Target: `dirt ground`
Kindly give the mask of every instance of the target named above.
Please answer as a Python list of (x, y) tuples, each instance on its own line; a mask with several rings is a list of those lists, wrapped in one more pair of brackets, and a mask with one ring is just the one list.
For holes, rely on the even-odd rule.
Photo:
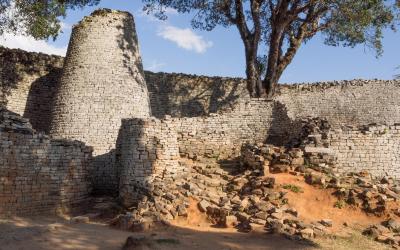
[(186, 222), (175, 222), (183, 226), (174, 225), (166, 228), (143, 233), (136, 233), (117, 230), (100, 223), (78, 224), (71, 224), (67, 219), (56, 217), (37, 217), (33, 218), (16, 218), (5, 220), (0, 220), (0, 250), (65, 250), (69, 249), (78, 250), (113, 250), (121, 249), (126, 240), (130, 235), (139, 238), (146, 237), (151, 244), (149, 249), (158, 250), (185, 250), (190, 249), (225, 250), (252, 249), (250, 250), (301, 249), (307, 250), (316, 249), (344, 250), (355, 249), (365, 250), (390, 249), (365, 237), (358, 231), (348, 229), (345, 234), (339, 237), (319, 238), (314, 242), (308, 243), (289, 240), (281, 236), (267, 234), (260, 229), (250, 233), (240, 233), (232, 229), (215, 228), (208, 224), (201, 218), (196, 218)]
[(14, 218), (14, 219), (0, 221), (0, 250), (32, 250), (41, 249), (46, 250), (63, 249), (106, 250), (121, 249), (128, 236), (134, 235), (136, 237), (144, 236), (156, 242), (154, 249), (209, 249), (308, 249), (308, 246), (291, 241), (278, 236), (268, 235), (262, 232), (246, 233), (239, 233), (229, 229), (227, 230), (209, 227), (196, 230), (190, 228), (186, 228), (173, 226), (161, 231), (159, 230), (146, 233), (138, 233), (126, 232), (113, 229), (101, 224), (70, 224), (68, 221), (61, 218), (41, 218), (39, 217), (31, 219)]
[[(287, 184), (295, 185), (301, 188), (301, 192), (296, 193), (288, 191), (289, 204), (297, 209), (300, 218), (308, 223), (323, 219), (333, 219), (333, 225), (331, 232), (334, 236), (318, 238), (311, 242), (292, 241), (278, 235), (267, 234), (261, 226), (250, 233), (241, 233), (232, 228), (217, 228), (212, 226), (205, 215), (198, 210), (196, 201), (192, 200), (188, 212), (188, 218), (174, 221), (172, 226), (141, 233), (136, 233), (118, 230), (112, 228), (103, 223), (74, 224), (69, 222), (68, 217), (44, 217), (0, 219), (0, 250), (62, 250), (66, 249), (81, 250), (106, 250), (121, 249), (128, 237), (133, 236), (137, 238), (145, 237), (149, 247), (142, 249), (179, 250), (195, 249), (220, 250), (225, 250), (249, 249), (253, 250), (292, 249), (324, 249), (341, 250), (358, 249), (362, 250), (373, 249), (392, 249), (362, 235), (361, 230), (367, 226), (382, 221), (382, 218), (367, 215), (358, 209), (347, 207), (341, 209), (333, 207), (337, 200), (328, 189), (321, 189), (307, 185), (301, 177), (285, 174), (274, 175), (278, 187)], [(349, 226), (343, 226), (345, 222)]]
[(367, 214), (359, 209), (348, 206), (341, 208), (335, 207), (335, 203), (339, 200), (333, 195), (332, 196), (333, 190), (314, 187), (304, 182), (304, 177), (295, 176), (288, 174), (277, 174), (272, 176), (275, 178), (277, 186), (282, 186), (286, 184), (294, 185), (301, 188), (301, 192), (297, 193), (289, 191), (287, 195), (289, 205), (297, 210), (299, 214), (299, 218), (308, 223), (316, 222), (316, 221), (324, 219), (330, 219), (333, 221), (333, 225), (330, 231), (335, 234), (339, 234), (346, 230), (345, 223), (352, 227), (360, 227), (365, 228), (370, 225), (379, 223), (385, 219), (385, 217), (379, 217)]

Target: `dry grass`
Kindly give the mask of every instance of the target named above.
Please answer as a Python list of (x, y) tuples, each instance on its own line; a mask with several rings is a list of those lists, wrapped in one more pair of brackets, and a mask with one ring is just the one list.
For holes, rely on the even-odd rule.
[(320, 249), (333, 250), (387, 250), (392, 249), (390, 246), (376, 242), (371, 238), (364, 236), (358, 231), (354, 231), (350, 233), (350, 235), (345, 237), (343, 236), (331, 236), (327, 238), (321, 238), (314, 240), (319, 246)]

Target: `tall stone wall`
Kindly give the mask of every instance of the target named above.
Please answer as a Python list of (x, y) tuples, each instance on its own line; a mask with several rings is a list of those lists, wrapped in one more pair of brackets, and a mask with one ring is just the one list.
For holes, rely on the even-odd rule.
[[(360, 125), (371, 123), (394, 123), (400, 121), (400, 105), (397, 97), (400, 93), (400, 81), (364, 80), (353, 80), (351, 81), (343, 81), (307, 84), (280, 85), (276, 99), (275, 100), (285, 106), (291, 119), (307, 116), (326, 117), (332, 125), (348, 124)], [(234, 78), (210, 77), (171, 73), (153, 73), (145, 70), (146, 85), (149, 91), (152, 115), (159, 118), (169, 115), (176, 117), (196, 117), (205, 116), (211, 113), (226, 113), (238, 106), (241, 102), (249, 100), (244, 79)], [(52, 108), (52, 99), (57, 89), (57, 79), (60, 75), (63, 59), (59, 57), (8, 49), (0, 47), (1, 102), (6, 103), (8, 108), (22, 115), (27, 111), (25, 117), (29, 118), (34, 128), (40, 131), (48, 131), (49, 115)]]
[(400, 80), (387, 81), (379, 80), (354, 80), (350, 81), (343, 81), (322, 83), (306, 84), (300, 84), (281, 86), (280, 93), (275, 99), (285, 105), (288, 111), (289, 116), (294, 117), (303, 117), (307, 116), (318, 117), (324, 117), (334, 126), (338, 127), (342, 124), (362, 125), (372, 123), (381, 123), (392, 124), (400, 121), (400, 100), (398, 97), (400, 94)]
[[(336, 128), (341, 128), (343, 124), (355, 126), (372, 123), (380, 123), (393, 124), (400, 121), (399, 81), (359, 80), (309, 84), (281, 85), (273, 101), (249, 98), (245, 88), (245, 81), (241, 79), (193, 76), (189, 75), (145, 72), (153, 116), (160, 118), (171, 115), (177, 135), (177, 141), (180, 155), (192, 158), (207, 156), (220, 159), (237, 157), (242, 143), (264, 141), (276, 144), (284, 144), (297, 136), (301, 128), (299, 120), (307, 116), (326, 118)], [(60, 88), (51, 80), (34, 84), (29, 81), (52, 74), (56, 80), (58, 65), (62, 64), (61, 58), (28, 53), (27, 60), (21, 51), (13, 51), (14, 57), (2, 56), (3, 62), (10, 62), (19, 74), (28, 76), (21, 79), (10, 77), (8, 64), (1, 65), (2, 73), (2, 99), (8, 106), (29, 117), (25, 110), (36, 110), (30, 118), (35, 128), (40, 127), (46, 131), (54, 93), (58, 93), (54, 113), (54, 122), (53, 133), (63, 137), (84, 140), (87, 144), (95, 147), (95, 162), (92, 174), (95, 185), (101, 192), (115, 190), (120, 182), (118, 170), (115, 166), (115, 145), (121, 126), (121, 119), (128, 118), (149, 116), (148, 98), (136, 94), (147, 92), (142, 78), (138, 79), (130, 75), (129, 65), (141, 72), (141, 65), (133, 66), (125, 60), (139, 58), (137, 54), (124, 56), (125, 50), (117, 61), (118, 54), (108, 55), (112, 49), (98, 48), (92, 45), (108, 43), (103, 39), (98, 43), (95, 37), (87, 34), (100, 34), (104, 31), (113, 42), (118, 32), (126, 32), (117, 25), (96, 21), (98, 17), (103, 21), (115, 16), (117, 24), (126, 13), (105, 12), (88, 18), (78, 26), (71, 42), (63, 77), (65, 83)], [(116, 61), (108, 60), (114, 67), (101, 68), (102, 54), (97, 53), (85, 54), (90, 49), (97, 51), (104, 51), (104, 58), (114, 58)], [(29, 65), (32, 60), (38, 60), (39, 73), (29, 74)], [(362, 168), (361, 164), (345, 165), (343, 160), (343, 169)], [(385, 166), (389, 173), (396, 167)], [(374, 141), (375, 145), (380, 145), (381, 141)], [(31, 90), (35, 85), (38, 93)], [(102, 28), (101, 32), (96, 29), (97, 25)], [(44, 96), (43, 100), (34, 96)], [(372, 166), (363, 166), (373, 170)], [(86, 28), (92, 32), (85, 32)], [(117, 72), (113, 68), (121, 70)]]
[(0, 108), (0, 216), (21, 215), (28, 215), (72, 211), (79, 208), (82, 204), (86, 202), (91, 188), (88, 176), (88, 168), (91, 155), (91, 148), (86, 147), (83, 143), (75, 141), (59, 140), (54, 140), (33, 130), (27, 120), (22, 118), (16, 114)]
[(115, 146), (122, 119), (136, 117), (150, 117), (150, 111), (149, 98), (143, 74), (142, 64), (132, 15), (126, 12), (113, 11), (105, 9), (96, 11), (73, 28), (59, 89), (55, 98), (50, 134), (54, 136), (82, 141), (94, 148), (93, 171), (92, 175), (95, 191), (103, 192), (116, 192), (118, 183), (115, 165)]
[(152, 115), (158, 118), (162, 118), (166, 115), (170, 115), (174, 117), (196, 117), (208, 115), (212, 113), (223, 112), (230, 110), (241, 101), (244, 99), (249, 99), (249, 95), (246, 86), (245, 80), (240, 78), (215, 77), (211, 77), (172, 73), (153, 73), (145, 70), (145, 76), (150, 95)]
[(29, 53), (25, 51), (5, 48), (0, 46), (0, 104), (29, 119), (35, 129), (39, 131), (48, 132), (51, 118), (51, 109), (53, 105), (53, 98), (56, 92), (63, 64), (64, 58), (58, 56), (54, 56), (38, 53)]

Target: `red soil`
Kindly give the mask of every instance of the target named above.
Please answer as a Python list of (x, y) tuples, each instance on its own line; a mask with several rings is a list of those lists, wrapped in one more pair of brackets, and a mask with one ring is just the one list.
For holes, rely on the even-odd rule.
[(295, 185), (301, 188), (303, 192), (297, 193), (287, 190), (288, 194), (287, 195), (289, 205), (293, 207), (298, 211), (300, 219), (308, 223), (315, 222), (324, 219), (331, 219), (333, 222), (332, 232), (340, 232), (345, 226), (342, 224), (346, 223), (350, 226), (362, 226), (364, 227), (373, 224), (379, 223), (385, 218), (366, 214), (366, 213), (359, 208), (348, 206), (341, 208), (342, 209), (335, 207), (335, 203), (339, 200), (332, 194), (335, 190), (315, 187), (307, 184), (302, 176), (296, 176), (289, 174), (275, 174), (276, 184), (281, 185), (288, 184)]

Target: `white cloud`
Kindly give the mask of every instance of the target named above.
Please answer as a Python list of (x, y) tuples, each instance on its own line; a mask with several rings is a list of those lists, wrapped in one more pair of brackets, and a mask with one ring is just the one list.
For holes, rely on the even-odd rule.
[(176, 9), (171, 8), (167, 8), (163, 11), (165, 11), (165, 14), (170, 15), (177, 15), (178, 13)]
[(156, 71), (160, 69), (164, 66), (165, 66), (165, 63), (160, 62), (156, 60), (153, 60), (149, 66), (145, 67), (146, 69), (147, 70), (152, 71)]
[(36, 52), (42, 52), (42, 53), (58, 55), (65, 56), (67, 48), (66, 46), (64, 47), (56, 47), (42, 40), (36, 40), (32, 37), (28, 36), (10, 34), (8, 33), (4, 33), (0, 38), (0, 45), (11, 48), (15, 48), (22, 49), (27, 51)]
[(167, 40), (171, 41), (175, 43), (180, 47), (187, 50), (194, 51), (197, 53), (203, 53), (214, 44), (210, 41), (206, 41), (203, 37), (198, 35), (188, 28), (184, 29), (168, 25), (170, 26), (162, 26), (159, 30), (158, 35)]
[(72, 25), (69, 24), (64, 22), (60, 22), (61, 28), (62, 31), (66, 31), (72, 29)]

